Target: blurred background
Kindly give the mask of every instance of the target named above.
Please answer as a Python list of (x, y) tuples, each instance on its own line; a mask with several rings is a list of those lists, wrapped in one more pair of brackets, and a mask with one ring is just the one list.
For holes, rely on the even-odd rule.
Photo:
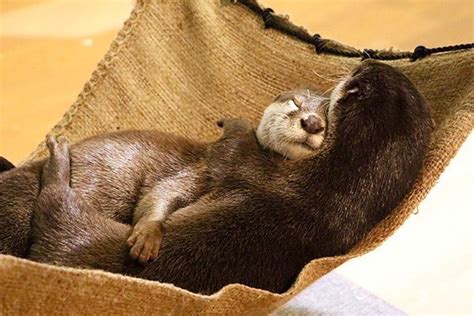
[[(99, 61), (103, 56), (134, 5), (134, 0), (0, 0), (0, 153), (17, 163), (26, 157), (73, 102)], [(288, 14), (294, 23), (305, 26), (310, 32), (361, 48), (386, 48), (393, 47), (410, 51), (420, 44), (430, 47), (473, 41), (474, 22), (473, 17), (474, 0), (265, 0), (261, 3), (280, 13)]]
[[(133, 8), (134, 0), (0, 0), (0, 154), (16, 164), (26, 158), (73, 102)], [(472, 267), (473, 197), (474, 193), (472, 163), (474, 159), (472, 135), (441, 179), (439, 184), (420, 207), (418, 216), (414, 216), (384, 245), (372, 253), (341, 267), (337, 272), (402, 310), (414, 314), (446, 315), (459, 314), (472, 315), (473, 283)], [(309, 31), (360, 48), (395, 48), (412, 51), (418, 44), (433, 47), (474, 41), (474, 0), (261, 0), (263, 4), (274, 9), (276, 13), (288, 14), (294, 23), (305, 26)]]

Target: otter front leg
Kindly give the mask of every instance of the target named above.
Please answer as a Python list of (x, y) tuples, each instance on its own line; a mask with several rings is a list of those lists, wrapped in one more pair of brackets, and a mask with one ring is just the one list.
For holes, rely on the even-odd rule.
[(156, 192), (156, 188), (151, 192), (145, 195), (139, 202), (134, 212), (134, 224), (132, 232), (126, 243), (131, 247), (130, 256), (134, 259), (138, 259), (141, 263), (145, 263), (156, 258), (158, 253), (164, 232), (162, 224), (169, 212), (166, 206), (160, 207), (160, 200), (156, 195), (164, 192)]
[(134, 225), (132, 233), (128, 239), (127, 242), (130, 247), (130, 257), (137, 259), (142, 263), (147, 263), (148, 261), (156, 259), (164, 233), (163, 224), (169, 215), (178, 209), (186, 206), (193, 202), (199, 194), (201, 189), (198, 176), (191, 171), (182, 170), (178, 175), (163, 180), (156, 185), (141, 198), (133, 214), (134, 220)]
[(223, 118), (217, 122), (217, 125), (223, 129), (223, 134), (222, 138), (226, 138), (239, 135), (244, 135), (249, 133), (253, 133), (254, 130), (251, 124), (247, 120), (240, 118)]

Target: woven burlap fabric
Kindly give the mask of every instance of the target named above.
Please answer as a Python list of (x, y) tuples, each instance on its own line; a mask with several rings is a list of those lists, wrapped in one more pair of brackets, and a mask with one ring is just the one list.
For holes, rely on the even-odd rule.
[[(211, 139), (219, 134), (215, 121), (224, 116), (241, 116), (257, 122), (263, 109), (279, 91), (302, 87), (314, 87), (323, 91), (330, 88), (335, 82), (321, 78), (338, 78), (359, 62), (359, 60), (315, 54), (313, 47), (274, 30), (264, 30), (261, 19), (242, 5), (214, 1), (142, 1), (138, 2), (131, 16), (74, 104), (51, 132), (67, 136), (73, 142), (99, 133), (132, 128), (146, 129), (153, 128), (203, 139)], [(437, 126), (423, 172), (413, 190), (392, 214), (381, 223), (356, 247), (346, 256), (314, 260), (305, 267), (290, 291), (280, 295), (239, 285), (230, 285), (211, 296), (202, 296), (179, 289), (171, 285), (131, 278), (99, 271), (83, 270), (49, 266), (7, 256), (0, 256), (0, 289), (1, 311), (6, 314), (33, 313), (156, 313), (194, 314), (199, 313), (238, 314), (259, 314), (267, 312), (284, 303), (312, 282), (352, 257), (361, 255), (379, 245), (401, 225), (426, 195), (472, 129), (474, 122), (473, 101), (474, 97), (473, 72), (474, 53), (469, 51), (432, 56), (415, 62), (405, 60), (388, 63), (399, 68), (413, 80), (432, 108)], [(45, 152), (43, 143), (28, 159), (40, 158)]]

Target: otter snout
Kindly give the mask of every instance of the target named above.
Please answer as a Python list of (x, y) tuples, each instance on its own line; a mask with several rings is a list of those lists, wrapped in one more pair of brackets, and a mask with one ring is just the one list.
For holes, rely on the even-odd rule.
[(319, 118), (314, 115), (310, 115), (306, 118), (303, 118), (300, 120), (301, 126), (307, 133), (312, 134), (317, 134), (323, 131), (324, 129), (323, 121)]

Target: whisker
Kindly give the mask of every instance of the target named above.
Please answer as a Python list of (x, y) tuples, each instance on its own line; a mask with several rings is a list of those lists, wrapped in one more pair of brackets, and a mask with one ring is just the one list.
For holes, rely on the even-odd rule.
[(327, 78), (319, 74), (314, 70), (311, 71), (318, 77), (324, 80), (333, 82), (337, 82), (340, 80), (335, 79)]
[(350, 73), (351, 72), (351, 68), (350, 70), (349, 66), (343, 64), (339, 64), (339, 67), (344, 69), (341, 70), (343, 70), (347, 73)]
[[(329, 92), (333, 90), (336, 86), (336, 84), (333, 85), (326, 90), (322, 93), (322, 96), (324, 96)], [(329, 96), (328, 99), (330, 98)]]

